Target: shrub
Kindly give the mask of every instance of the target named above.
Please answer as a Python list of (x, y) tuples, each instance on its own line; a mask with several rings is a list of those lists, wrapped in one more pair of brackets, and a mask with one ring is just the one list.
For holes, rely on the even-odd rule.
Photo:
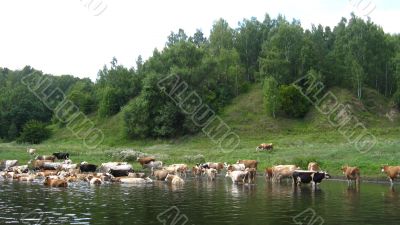
[(292, 164), (293, 164), (301, 168), (302, 169), (307, 169), (309, 161), (310, 162), (317, 162), (321, 167), (321, 163), (313, 157), (297, 157), (292, 160)]
[(31, 120), (24, 125), (23, 130), (19, 138), (18, 137), (18, 142), (28, 143), (33, 144), (38, 144), (47, 139), (50, 137), (51, 133), (50, 129), (47, 128), (45, 124), (39, 121), (33, 120)]
[(400, 108), (400, 90), (397, 90), (393, 96), (393, 101), (399, 110)]
[(280, 102), (281, 108), (288, 116), (296, 118), (303, 118), (309, 110), (310, 104), (308, 101), (300, 92), (294, 85), (282, 85), (280, 88)]
[(197, 154), (199, 155), (185, 155), (183, 158), (185, 162), (192, 163), (205, 163), (205, 157), (201, 154)]
[(161, 160), (161, 161), (170, 159), (169, 158), (169, 156), (164, 154), (154, 154), (150, 155), (146, 153), (142, 152), (132, 149), (111, 149), (106, 151), (106, 155), (107, 155), (118, 160), (126, 161), (130, 162), (137, 161), (137, 158), (145, 157), (149, 156), (157, 158), (155, 159), (157, 160)]

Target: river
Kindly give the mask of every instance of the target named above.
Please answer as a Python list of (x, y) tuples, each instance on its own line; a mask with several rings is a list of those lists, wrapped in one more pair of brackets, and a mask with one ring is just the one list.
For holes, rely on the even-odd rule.
[(156, 182), (146, 185), (130, 185), (110, 184), (94, 187), (84, 183), (71, 184), (68, 188), (51, 188), (43, 186), (40, 182), (26, 183), (7, 181), (0, 181), (0, 224), (121, 224), (182, 225), (207, 224), (212, 225), (241, 224), (245, 225), (258, 224), (313, 224), (347, 224), (378, 224), (400, 224), (400, 190), (391, 189), (389, 184), (362, 183), (359, 189), (353, 187), (348, 188), (346, 182), (324, 180), (317, 191), (307, 185), (294, 188), (290, 183), (284, 181), (280, 184), (274, 184), (265, 181), (262, 177), (258, 177), (255, 185), (233, 185), (230, 180), (220, 175), (215, 182), (211, 182), (188, 179), (183, 188), (174, 188), (162, 182)]

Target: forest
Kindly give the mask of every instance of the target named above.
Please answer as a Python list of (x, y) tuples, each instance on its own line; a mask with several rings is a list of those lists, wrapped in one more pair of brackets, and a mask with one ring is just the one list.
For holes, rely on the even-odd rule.
[(73, 102), (81, 112), (87, 115), (105, 118), (123, 112), (126, 139), (153, 138), (170, 138), (199, 133), (200, 128), (194, 125), (190, 117), (183, 112), (157, 85), (159, 81), (170, 75), (177, 75), (216, 112), (228, 105), (232, 99), (248, 91), (252, 84), (257, 83), (263, 85), (264, 107), (267, 113), (274, 117), (302, 118), (308, 112), (310, 105), (294, 86), (293, 82), (302, 77), (308, 75), (321, 82), (328, 88), (339, 87), (349, 90), (362, 100), (364, 87), (374, 89), (392, 101), (393, 106), (400, 107), (400, 35), (385, 33), (381, 27), (370, 20), (365, 20), (352, 14), (348, 19), (344, 18), (333, 28), (314, 24), (311, 29), (304, 29), (298, 20), (289, 21), (282, 15), (272, 19), (267, 13), (262, 21), (253, 18), (240, 20), (237, 27), (232, 27), (223, 19), (217, 20), (212, 26), (209, 37), (205, 36), (202, 31), (198, 29), (191, 37), (181, 29), (168, 35), (164, 50), (155, 49), (151, 57), (144, 61), (140, 55), (137, 59), (135, 66), (128, 68), (119, 64), (116, 58), (99, 70), (96, 81), (78, 78), (71, 75), (57, 76), (43, 73), (38, 69), (27, 66), (20, 70), (13, 71), (6, 68), (0, 68), (0, 141), (8, 142), (39, 143), (52, 135), (49, 126), (56, 124), (61, 127), (65, 125), (55, 117), (54, 112), (21, 81), (28, 77), (45, 78), (51, 80), (51, 86), (59, 89), (65, 94), (65, 98)]

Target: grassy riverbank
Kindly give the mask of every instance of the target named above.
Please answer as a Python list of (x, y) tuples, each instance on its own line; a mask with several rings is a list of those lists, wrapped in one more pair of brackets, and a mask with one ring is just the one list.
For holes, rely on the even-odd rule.
[[(366, 153), (361, 153), (336, 130), (329, 125), (326, 118), (314, 109), (302, 120), (296, 120), (283, 118), (275, 119), (266, 116), (262, 106), (262, 98), (261, 89), (256, 85), (250, 92), (238, 97), (220, 114), (222, 119), (240, 136), (240, 144), (237, 149), (229, 153), (221, 152), (216, 145), (201, 132), (197, 135), (168, 140), (129, 140), (125, 138), (121, 113), (109, 119), (98, 119), (94, 116), (90, 117), (104, 133), (105, 138), (101, 146), (93, 150), (86, 149), (81, 140), (77, 139), (71, 132), (64, 128), (53, 127), (54, 133), (51, 139), (37, 146), (28, 146), (38, 148), (39, 154), (50, 154), (54, 152), (69, 152), (73, 161), (86, 161), (97, 164), (120, 159), (112, 157), (112, 153), (127, 149), (131, 149), (153, 155), (160, 156), (164, 162), (169, 163), (185, 162), (191, 165), (195, 163), (196, 158), (202, 158), (206, 161), (218, 161), (232, 163), (239, 159), (256, 159), (260, 161), (260, 168), (277, 164), (297, 164), (303, 167), (310, 161), (316, 161), (320, 163), (322, 168), (331, 174), (337, 176), (341, 176), (340, 167), (345, 164), (359, 166), (362, 172), (362, 176), (374, 179), (385, 177), (380, 172), (380, 164), (400, 164), (400, 126), (395, 112), (389, 120), (385, 113), (389, 111), (388, 102), (382, 97), (373, 92), (366, 91), (367, 99), (372, 101), (364, 102), (355, 100), (351, 94), (342, 89), (333, 89), (335, 95), (344, 103), (349, 103), (354, 114), (367, 126), (369, 131), (376, 136), (378, 141), (374, 149)], [(27, 145), (12, 143), (0, 143), (0, 159), (18, 159), (23, 163), (28, 161), (30, 157), (26, 152)], [(256, 145), (264, 142), (273, 142), (275, 147), (272, 152), (255, 152)], [(134, 168), (139, 169), (139, 165), (133, 161)], [(369, 104), (374, 101), (375, 105)]]

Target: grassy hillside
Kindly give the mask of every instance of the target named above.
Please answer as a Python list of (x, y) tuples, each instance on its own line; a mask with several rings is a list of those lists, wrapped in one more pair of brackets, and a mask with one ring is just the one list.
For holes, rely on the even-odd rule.
[[(375, 148), (367, 153), (361, 153), (351, 144), (334, 128), (328, 123), (328, 118), (312, 108), (305, 119), (299, 120), (281, 118), (274, 119), (266, 115), (263, 105), (262, 93), (260, 85), (254, 85), (249, 92), (238, 97), (220, 114), (222, 118), (240, 137), (240, 144), (239, 148), (228, 154), (221, 152), (215, 144), (201, 133), (195, 136), (187, 136), (171, 140), (127, 140), (124, 135), (123, 117), (121, 113), (107, 119), (98, 119), (94, 116), (90, 117), (104, 133), (105, 138), (101, 146), (94, 150), (85, 149), (81, 140), (76, 139), (68, 129), (53, 127), (54, 133), (52, 138), (41, 145), (35, 146), (41, 154), (47, 154), (59, 151), (66, 151), (71, 153), (71, 159), (78, 161), (85, 160), (90, 162), (97, 163), (120, 159), (112, 156), (112, 153), (127, 149), (132, 149), (157, 156), (167, 163), (182, 162), (193, 164), (198, 160), (213, 161), (234, 162), (239, 159), (256, 159), (260, 161), (262, 168), (275, 164), (294, 163), (304, 167), (308, 161), (317, 161), (329, 172), (334, 175), (340, 175), (340, 166), (344, 164), (355, 165), (360, 167), (364, 175), (374, 178), (382, 178), (379, 168), (381, 164), (400, 164), (400, 141), (398, 137), (400, 129), (399, 125), (398, 112), (390, 106), (390, 102), (376, 92), (368, 89), (364, 90), (365, 98), (361, 101), (356, 98), (347, 90), (335, 88), (331, 90), (343, 104), (349, 104), (351, 111), (377, 138), (378, 142)], [(26, 162), (30, 158), (25, 151), (27, 146), (10, 143), (0, 144), (0, 159), (18, 159)], [(257, 145), (264, 142), (272, 142), (275, 146), (274, 151), (269, 153), (265, 152), (256, 153), (255, 149)], [(135, 167), (139, 166), (134, 162)]]

